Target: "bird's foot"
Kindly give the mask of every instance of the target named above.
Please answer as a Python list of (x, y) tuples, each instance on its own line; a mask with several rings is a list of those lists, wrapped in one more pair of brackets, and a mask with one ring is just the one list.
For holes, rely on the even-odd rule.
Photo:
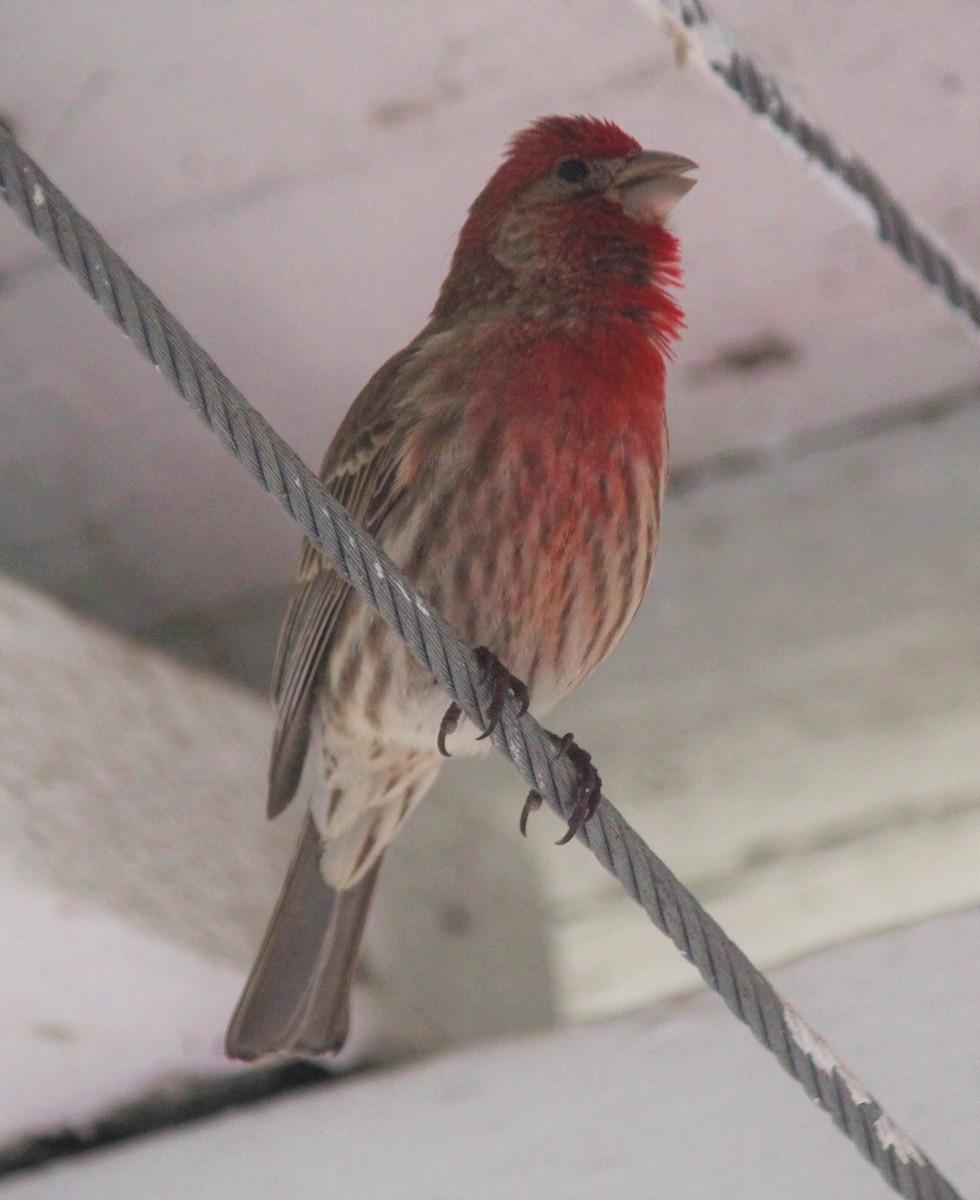
[(456, 731), (463, 710), (456, 702), (452, 702), (446, 711), (442, 719), (437, 739), (437, 745), (440, 753), (445, 757), (449, 757), (450, 753), (446, 746), (446, 737)]
[[(557, 844), (566, 845), (594, 815), (601, 799), (601, 779), (597, 770), (592, 763), (590, 755), (575, 743), (571, 732), (562, 736), (552, 735), (556, 750), (556, 758), (568, 757), (576, 769), (578, 776), (576, 800), (569, 818), (567, 831)], [(526, 828), (529, 815), (540, 808), (542, 803), (541, 795), (535, 789), (528, 794), (520, 819), (520, 832), (526, 836)]]
[(574, 838), (582, 827), (594, 816), (600, 802), (602, 793), (602, 784), (600, 776), (588, 753), (574, 742), (572, 735), (568, 732), (558, 742), (558, 757), (567, 756), (577, 771), (578, 779), (576, 794), (576, 801), (569, 818), (567, 832), (556, 844), (565, 845)]
[[(492, 682), (492, 692), (486, 715), (486, 727), (477, 740), (482, 740), (490, 736), (498, 725), (507, 694), (511, 693), (520, 705), (519, 717), (527, 711), (529, 703), (529, 692), (525, 684), (510, 673), (488, 648), (481, 646), (474, 651), (481, 671), (479, 683)], [(459, 705), (454, 702), (447, 709), (440, 726), (437, 742), (440, 753), (448, 757), (449, 753), (446, 747), (446, 737), (457, 730), (462, 711)]]
[(474, 651), (481, 669), (480, 683), (492, 682), (492, 693), (486, 716), (486, 728), (477, 740), (482, 740), (490, 736), (498, 725), (507, 693), (511, 693), (519, 705), (518, 717), (527, 712), (530, 698), (527, 686), (509, 672), (495, 655), (485, 647), (481, 646)]
[(533, 789), (528, 792), (528, 793), (519, 821), (519, 826), (522, 836), (527, 837), (527, 823), (529, 815), (533, 812), (538, 811), (541, 807), (543, 802), (540, 793)]

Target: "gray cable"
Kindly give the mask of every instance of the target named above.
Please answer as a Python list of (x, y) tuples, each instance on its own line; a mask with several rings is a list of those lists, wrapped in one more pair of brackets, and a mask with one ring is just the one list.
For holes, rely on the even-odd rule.
[[(408, 644), (414, 655), (475, 723), (481, 726), (492, 695), (473, 653), (265, 421), (161, 303), (0, 126), (0, 186), (9, 205), (176, 388), (262, 486), (273, 495), (341, 574)], [(604, 797), (594, 817), (577, 834), (741, 1019), (904, 1198), (911, 1200), (958, 1200), (958, 1193), (777, 992)], [(577, 775), (567, 756), (556, 758), (554, 743), (529, 713), (518, 718), (518, 704), (509, 696), (493, 742), (565, 821), (574, 807)]]
[(754, 113), (765, 116), (775, 129), (791, 139), (811, 160), (821, 163), (827, 174), (868, 207), (879, 238), (898, 252), (902, 259), (976, 329), (980, 329), (980, 295), (966, 268), (951, 252), (941, 247), (938, 236), (896, 200), (882, 180), (860, 157), (844, 152), (827, 132), (810, 120), (789, 100), (780, 84), (712, 13), (702, 0), (638, 0), (642, 7), (666, 12), (683, 26), (686, 33), (697, 39), (704, 66), (727, 85)]

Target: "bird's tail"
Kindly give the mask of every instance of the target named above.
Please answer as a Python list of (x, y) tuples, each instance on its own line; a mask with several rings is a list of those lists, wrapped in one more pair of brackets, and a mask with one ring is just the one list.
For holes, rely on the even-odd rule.
[(308, 817), (293, 861), (259, 953), (229, 1027), (225, 1045), (229, 1058), (251, 1060), (274, 1053), (311, 1057), (340, 1050), (346, 1039), (349, 1025), (349, 997), (360, 942), (381, 859), (351, 889), (335, 890), (324, 881), (320, 867), (320, 838), (312, 819)]

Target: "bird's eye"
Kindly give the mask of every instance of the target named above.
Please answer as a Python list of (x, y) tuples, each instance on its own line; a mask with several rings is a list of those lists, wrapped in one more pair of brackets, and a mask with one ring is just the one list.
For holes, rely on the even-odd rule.
[(589, 165), (581, 158), (574, 157), (566, 159), (559, 163), (556, 169), (556, 174), (564, 181), (575, 184), (584, 182), (588, 177), (590, 173)]

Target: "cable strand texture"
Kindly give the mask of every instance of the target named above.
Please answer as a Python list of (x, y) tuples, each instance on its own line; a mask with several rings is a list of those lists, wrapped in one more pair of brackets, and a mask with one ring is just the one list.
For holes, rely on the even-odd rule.
[(701, 0), (639, 0), (647, 10), (654, 6), (680, 24), (688, 35), (696, 38), (705, 65), (754, 113), (767, 119), (776, 130), (787, 137), (811, 160), (819, 162), (828, 174), (870, 209), (880, 240), (894, 248), (903, 260), (930, 286), (937, 289), (949, 306), (962, 315), (975, 330), (980, 330), (980, 293), (966, 266), (949, 250), (941, 246), (938, 236), (897, 201), (883, 181), (860, 157), (843, 151), (829, 134), (813, 122), (790, 101), (781, 85), (710, 11)]
[[(0, 182), (5, 200), (212, 429), (228, 449), (293, 518), (305, 534), (409, 646), (413, 654), (475, 723), (482, 725), (492, 692), (472, 651), (249, 403), (208, 355), (0, 125)], [(577, 834), (729, 1006), (896, 1189), (907, 1200), (959, 1200), (957, 1192), (791, 1008), (604, 796), (594, 817)], [(566, 822), (575, 803), (576, 774), (567, 757), (556, 758), (553, 742), (529, 713), (518, 717), (518, 703), (509, 695), (492, 741)]]

